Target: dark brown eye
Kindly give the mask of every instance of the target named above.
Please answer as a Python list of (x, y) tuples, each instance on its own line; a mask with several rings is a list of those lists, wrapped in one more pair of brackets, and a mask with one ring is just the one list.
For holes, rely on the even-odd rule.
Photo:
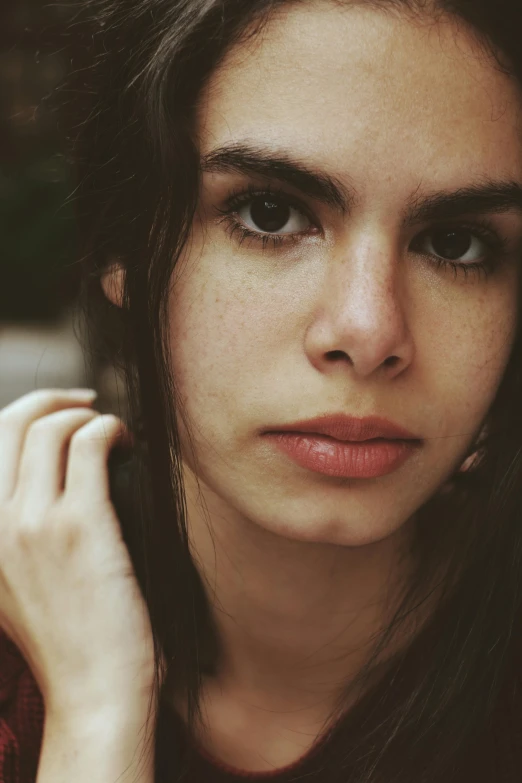
[(309, 222), (305, 215), (282, 199), (265, 196), (255, 196), (249, 202), (239, 209), (237, 214), (249, 228), (265, 233), (298, 233), (304, 231), (309, 226)]
[(473, 239), (468, 231), (460, 229), (455, 230), (440, 232), (433, 235), (432, 244), (436, 254), (452, 260), (456, 260), (467, 253), (470, 249), (473, 243)]
[(431, 231), (424, 234), (416, 240), (414, 250), (445, 259), (462, 263), (473, 263), (482, 259), (487, 252), (487, 248), (484, 242), (474, 235), (468, 228), (445, 228)]
[(257, 198), (252, 203), (250, 210), (250, 214), (253, 221), (261, 230), (268, 232), (276, 232), (284, 227), (290, 218), (290, 206), (280, 202)]

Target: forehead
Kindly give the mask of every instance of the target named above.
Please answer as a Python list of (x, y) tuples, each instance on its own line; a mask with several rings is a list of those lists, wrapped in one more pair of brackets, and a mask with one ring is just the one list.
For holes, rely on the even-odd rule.
[(198, 129), (202, 154), (224, 143), (246, 140), (286, 148), (305, 160), (352, 182), (355, 188), (369, 188), (393, 180), (395, 192), (403, 186), (411, 191), (413, 177), (418, 184), (428, 176), (431, 187), (456, 185), (481, 176), (520, 178), (522, 171), (521, 117), (522, 97), (519, 84), (498, 69), (463, 22), (446, 17), (442, 21), (418, 20), (357, 5), (344, 8), (325, 2), (283, 6), (255, 40), (232, 49), (209, 81), (199, 104)]

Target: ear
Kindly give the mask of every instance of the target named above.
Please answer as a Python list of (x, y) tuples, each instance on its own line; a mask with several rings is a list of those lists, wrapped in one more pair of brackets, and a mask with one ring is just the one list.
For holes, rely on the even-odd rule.
[(116, 306), (121, 308), (123, 296), (124, 278), (125, 271), (121, 262), (115, 261), (106, 268), (103, 273), (101, 279), (101, 285), (106, 297)]

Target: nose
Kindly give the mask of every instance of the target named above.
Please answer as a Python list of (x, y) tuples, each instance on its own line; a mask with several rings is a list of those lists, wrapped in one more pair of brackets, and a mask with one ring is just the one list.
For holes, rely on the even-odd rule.
[(319, 292), (319, 306), (315, 311), (316, 317), (307, 334), (307, 349), (314, 364), (324, 371), (340, 363), (349, 364), (356, 375), (366, 378), (377, 372), (391, 378), (403, 372), (413, 362), (414, 344), (407, 317), (407, 298), (401, 261), (398, 252), (389, 242), (383, 247), (383, 241), (362, 238), (330, 262), (324, 283)]

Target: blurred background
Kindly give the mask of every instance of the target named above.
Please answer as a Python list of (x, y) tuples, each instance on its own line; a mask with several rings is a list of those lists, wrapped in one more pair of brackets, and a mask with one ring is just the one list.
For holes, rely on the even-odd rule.
[(64, 156), (64, 141), (48, 99), (66, 73), (67, 61), (62, 51), (64, 31), (72, 15), (72, 6), (69, 2), (51, 3), (42, 0), (3, 0), (0, 9), (0, 408), (27, 392), (35, 388), (88, 386), (99, 391), (99, 408), (116, 412), (122, 409), (122, 384), (110, 367), (93, 367), (86, 361), (76, 335), (78, 315), (74, 305), (77, 288), (75, 226), (72, 206), (69, 199), (72, 188), (71, 176)]

